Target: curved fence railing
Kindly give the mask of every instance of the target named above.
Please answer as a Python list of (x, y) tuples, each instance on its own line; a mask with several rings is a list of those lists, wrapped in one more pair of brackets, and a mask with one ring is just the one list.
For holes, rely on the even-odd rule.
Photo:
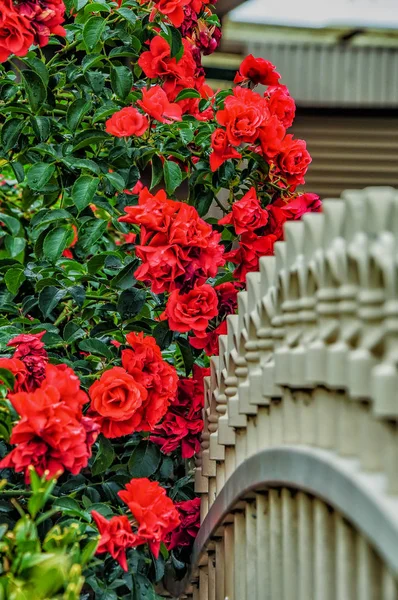
[(205, 423), (201, 454), (197, 457), (196, 488), (202, 499), (201, 527), (195, 545), (190, 583), (185, 589), (185, 596), (199, 600), (397, 600), (398, 552), (398, 193), (390, 188), (369, 188), (362, 191), (346, 191), (341, 199), (325, 200), (322, 214), (305, 214), (303, 220), (285, 225), (285, 241), (276, 243), (275, 256), (260, 259), (260, 272), (248, 274), (247, 291), (239, 294), (239, 314), (228, 317), (228, 334), (220, 337), (220, 355), (211, 359), (211, 376), (206, 380)]

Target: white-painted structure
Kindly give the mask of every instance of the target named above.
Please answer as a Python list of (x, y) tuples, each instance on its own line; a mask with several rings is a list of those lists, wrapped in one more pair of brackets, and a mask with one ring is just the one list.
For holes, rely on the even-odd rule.
[(228, 316), (228, 335), (220, 336), (220, 356), (211, 358), (211, 377), (206, 379), (205, 422), (201, 455), (197, 458), (196, 489), (202, 498), (202, 524), (194, 549), (193, 566), (186, 596), (198, 600), (396, 600), (398, 594), (398, 192), (391, 188), (369, 188), (363, 191), (346, 191), (341, 199), (325, 200), (323, 214), (306, 214), (302, 221), (285, 224), (285, 241), (276, 244), (275, 256), (261, 258), (261, 272), (248, 274), (247, 291), (240, 293), (238, 315)]

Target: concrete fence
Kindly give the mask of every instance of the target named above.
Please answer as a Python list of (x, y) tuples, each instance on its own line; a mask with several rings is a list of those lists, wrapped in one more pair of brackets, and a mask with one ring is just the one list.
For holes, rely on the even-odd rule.
[(211, 376), (206, 380), (205, 421), (201, 455), (197, 458), (196, 489), (202, 498), (202, 525), (195, 544), (190, 582), (182, 596), (196, 600), (392, 600), (398, 599), (398, 193), (391, 188), (368, 188), (362, 191), (346, 191), (340, 199), (325, 200), (323, 214), (306, 214), (301, 222), (289, 222), (285, 227), (285, 241), (277, 243), (274, 257), (262, 257), (260, 273), (248, 274), (247, 291), (239, 294), (239, 314), (228, 317), (228, 335), (220, 336), (220, 356), (211, 358)]

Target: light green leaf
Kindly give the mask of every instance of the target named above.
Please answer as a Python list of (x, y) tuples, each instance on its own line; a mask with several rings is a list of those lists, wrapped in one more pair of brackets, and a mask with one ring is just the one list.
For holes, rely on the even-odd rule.
[(81, 175), (76, 181), (73, 186), (72, 193), (72, 199), (74, 204), (78, 208), (79, 212), (83, 210), (91, 203), (96, 192), (99, 184), (99, 179), (95, 177), (88, 175)]
[(23, 83), (29, 103), (32, 109), (35, 114), (42, 107), (46, 100), (47, 96), (47, 91), (42, 79), (35, 71), (27, 70), (22, 70), (22, 79)]
[(114, 92), (119, 98), (123, 100), (127, 97), (131, 90), (133, 82), (132, 72), (128, 67), (124, 66), (114, 66), (111, 71), (111, 85)]
[(44, 240), (43, 247), (43, 253), (46, 258), (52, 262), (56, 261), (67, 247), (73, 238), (73, 232), (70, 228), (64, 227), (60, 227), (51, 230), (46, 236)]
[(165, 181), (167, 194), (172, 195), (182, 182), (182, 173), (180, 167), (175, 162), (171, 161), (165, 161), (163, 167), (164, 179)]
[(83, 30), (83, 39), (85, 44), (88, 52), (92, 52), (100, 40), (106, 24), (105, 19), (98, 16), (94, 16), (89, 18), (85, 24)]
[(115, 457), (115, 451), (112, 444), (108, 439), (101, 435), (99, 439), (99, 446), (98, 451), (93, 463), (92, 470), (92, 474), (95, 476), (100, 474), (104, 472), (111, 466), (113, 461)]
[(55, 171), (55, 165), (47, 163), (37, 163), (32, 166), (28, 172), (27, 177), (27, 182), (30, 188), (36, 191), (42, 191), (53, 175)]
[(0, 139), (3, 152), (7, 152), (15, 146), (18, 141), (21, 132), (25, 124), (25, 119), (20, 119), (14, 118), (7, 121), (3, 126)]
[(54, 309), (59, 303), (62, 298), (66, 295), (67, 291), (64, 289), (60, 289), (53, 286), (47, 286), (40, 292), (39, 297), (39, 307), (44, 317), (47, 318), (51, 314)]
[(75, 131), (78, 126), (86, 113), (90, 110), (91, 106), (91, 102), (87, 101), (83, 98), (79, 98), (70, 104), (67, 113), (66, 118), (67, 126), (71, 131)]
[(24, 274), (24, 268), (21, 264), (21, 266), (12, 268), (7, 270), (5, 274), (4, 280), (8, 290), (13, 294), (17, 293), (20, 287), (26, 278)]

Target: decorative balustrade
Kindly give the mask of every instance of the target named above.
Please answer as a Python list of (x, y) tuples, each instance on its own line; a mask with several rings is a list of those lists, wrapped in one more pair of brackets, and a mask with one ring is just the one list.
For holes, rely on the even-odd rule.
[(197, 458), (196, 489), (202, 499), (202, 525), (194, 547), (193, 566), (185, 597), (200, 600), (398, 600), (398, 192), (390, 188), (368, 188), (363, 191), (346, 191), (341, 199), (325, 200), (322, 214), (305, 214), (303, 220), (285, 224), (285, 241), (276, 243), (275, 256), (260, 259), (260, 272), (248, 274), (247, 291), (239, 293), (239, 314), (228, 317), (228, 334), (220, 337), (220, 355), (211, 359), (211, 374), (205, 384), (205, 423), (201, 455)]

